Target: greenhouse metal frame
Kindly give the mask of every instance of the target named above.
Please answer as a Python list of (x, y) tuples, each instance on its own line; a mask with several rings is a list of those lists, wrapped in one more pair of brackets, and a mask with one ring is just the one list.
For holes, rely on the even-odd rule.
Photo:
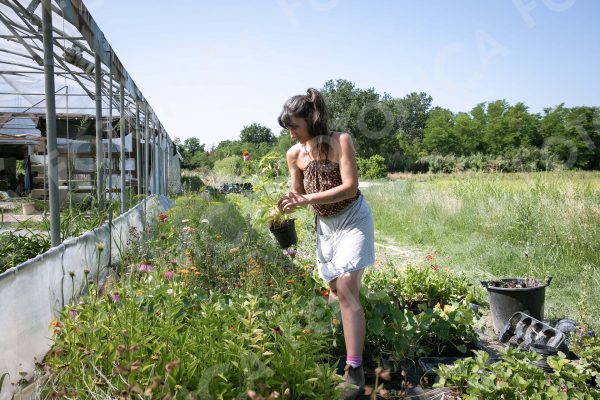
[[(61, 184), (65, 180), (68, 191), (78, 183), (72, 176), (82, 172), (73, 167), (73, 160), (84, 158), (96, 165), (87, 165), (89, 179), (93, 184), (87, 190), (97, 198), (100, 204), (117, 195), (121, 201), (121, 213), (125, 212), (126, 190), (146, 195), (151, 194), (167, 195), (169, 190), (179, 183), (179, 163), (181, 158), (174, 143), (154, 111), (126, 70), (88, 10), (81, 0), (0, 0), (0, 143), (26, 144), (30, 156), (41, 149), (44, 153), (41, 159), (44, 165), (44, 196), (49, 202), (52, 247), (60, 244), (60, 191), (65, 189)], [(66, 156), (67, 162), (59, 161)]]

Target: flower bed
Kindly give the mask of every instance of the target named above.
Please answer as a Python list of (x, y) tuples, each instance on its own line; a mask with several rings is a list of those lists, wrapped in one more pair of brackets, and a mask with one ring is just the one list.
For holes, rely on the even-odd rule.
[[(148, 239), (142, 241), (135, 232), (128, 238), (132, 243), (109, 284), (101, 290), (92, 282), (88, 283), (87, 296), (76, 304), (71, 304), (49, 328), (56, 344), (43, 362), (42, 392), (49, 396), (131, 398), (246, 398), (333, 399), (338, 397), (336, 386), (342, 379), (336, 374), (336, 362), (344, 348), (338, 305), (327, 303), (328, 292), (313, 269), (312, 252), (300, 251), (293, 260), (278, 248), (266, 230), (253, 228), (252, 221), (225, 197), (200, 196), (179, 198), (171, 211), (156, 218)], [(435, 259), (428, 256), (426, 265), (400, 271), (392, 266), (366, 272), (361, 295), (367, 321), (366, 353), (385, 356), (398, 360), (428, 355), (467, 355), (477, 340), (474, 325), (478, 317), (470, 303), (480, 296), (464, 277), (439, 267)], [(387, 372), (378, 370), (377, 377), (385, 377)], [(457, 383), (447, 379), (439, 385)]]

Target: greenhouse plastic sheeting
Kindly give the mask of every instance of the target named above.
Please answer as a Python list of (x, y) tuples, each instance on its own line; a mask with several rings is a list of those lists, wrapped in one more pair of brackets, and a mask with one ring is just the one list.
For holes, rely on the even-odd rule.
[[(21, 377), (20, 372), (26, 373), (26, 379), (30, 379), (33, 375), (36, 360), (41, 361), (52, 345), (50, 324), (57, 316), (64, 305), (69, 304), (72, 295), (77, 299), (84, 288), (85, 269), (90, 271), (88, 278), (95, 281), (98, 262), (97, 243), (105, 243), (105, 249), (100, 255), (100, 282), (103, 283), (108, 273), (109, 257), (108, 247), (109, 235), (108, 223), (77, 238), (70, 239), (41, 255), (5, 272), (0, 275), (0, 376), (6, 372), (10, 374), (0, 391), (0, 400), (10, 399), (13, 393), (18, 389), (16, 383)], [(131, 228), (141, 233), (144, 210), (144, 203), (142, 202), (113, 221), (112, 232), (112, 263), (117, 262), (121, 251), (126, 249)], [(147, 198), (147, 216), (149, 221), (172, 206), (170, 200), (163, 196), (154, 195)], [(74, 272), (73, 282), (69, 272)]]

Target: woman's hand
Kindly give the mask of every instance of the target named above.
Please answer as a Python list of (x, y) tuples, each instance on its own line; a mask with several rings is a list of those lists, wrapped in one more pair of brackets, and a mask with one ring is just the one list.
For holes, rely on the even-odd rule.
[(292, 212), (298, 207), (310, 204), (310, 198), (306, 195), (290, 192), (281, 198), (278, 202), (278, 207), (284, 212), (288, 214)]

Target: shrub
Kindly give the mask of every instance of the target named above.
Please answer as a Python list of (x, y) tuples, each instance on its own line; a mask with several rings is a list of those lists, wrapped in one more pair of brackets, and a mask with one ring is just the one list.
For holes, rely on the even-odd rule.
[(214, 172), (220, 175), (231, 176), (237, 176), (241, 175), (242, 171), (242, 160), (241, 156), (230, 156), (224, 158), (220, 160), (215, 161), (214, 166)]
[(433, 154), (421, 158), (421, 160), (427, 163), (428, 167), (428, 171), (434, 173), (449, 173), (456, 172), (457, 168), (457, 158), (453, 155), (445, 155)]
[(358, 169), (360, 177), (366, 179), (372, 179), (383, 178), (387, 176), (387, 169), (385, 163), (385, 159), (380, 155), (376, 154), (367, 159), (361, 158), (357, 158)]

